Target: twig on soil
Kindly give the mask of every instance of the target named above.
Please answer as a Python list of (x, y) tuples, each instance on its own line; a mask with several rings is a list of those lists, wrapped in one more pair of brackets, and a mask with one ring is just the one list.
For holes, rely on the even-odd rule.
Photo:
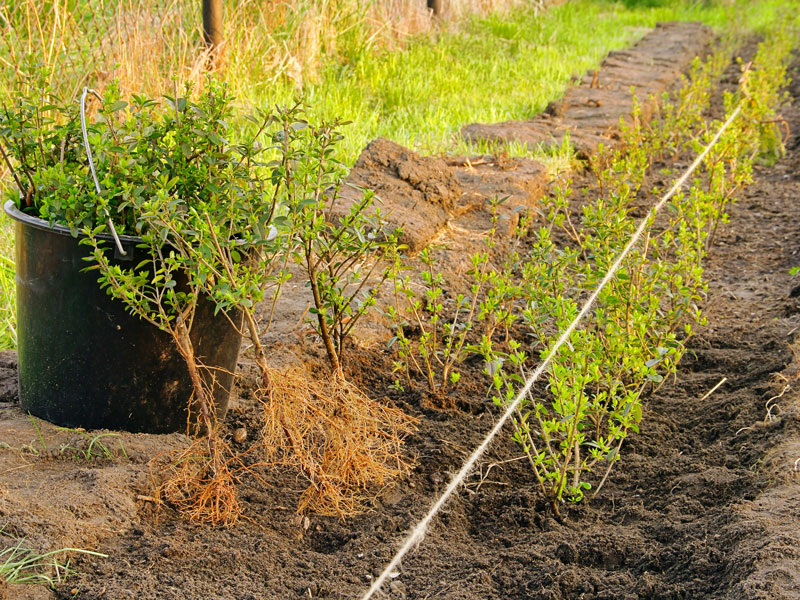
[[(771, 423), (775, 418), (772, 413), (772, 412), (778, 405), (774, 402), (783, 396), (791, 388), (791, 384), (787, 383), (779, 394), (773, 396), (768, 399), (765, 404), (766, 414), (764, 420), (760, 423), (764, 424)], [(739, 433), (753, 429), (754, 425), (741, 428), (735, 432), (734, 436), (737, 436)], [(785, 382), (787, 379), (782, 375), (778, 374), (778, 376), (783, 378)]]
[(305, 320), (305, 318), (309, 311), (313, 302), (309, 301), (305, 309), (302, 313), (294, 329), (295, 330), (299, 329), (301, 327)]
[[(477, 482), (477, 486), (474, 491), (475, 492), (479, 491), (484, 482), (489, 483), (493, 483), (499, 485), (509, 485), (505, 482), (493, 481), (486, 480), (492, 468), (503, 465), (507, 463), (514, 462), (526, 459), (527, 455), (522, 456), (491, 463), (488, 467), (485, 474), (483, 473), (481, 468), (480, 474), (481, 480)], [(475, 485), (475, 483), (465, 485), (466, 488), (470, 485)]]
[[(458, 583), (465, 583), (478, 576), (482, 575), (485, 571), (481, 570), (477, 570), (470, 574), (465, 578), (452, 582), (437, 590), (436, 591), (436, 597), (431, 595), (435, 592), (427, 593), (423, 600), (428, 600), (433, 597), (441, 598), (443, 593), (453, 588)], [(490, 577), (495, 573), (502, 563), (503, 562), (499, 562), (486, 574)]]
[(445, 439), (441, 439), (441, 442), (452, 447), (457, 451), (466, 456), (470, 452), (462, 446), (454, 442)]
[(715, 392), (719, 387), (727, 381), (727, 377), (724, 377), (712, 388), (701, 398), (700, 398), (698, 402), (701, 402), (708, 398), (711, 394)]
[(624, 437), (620, 439), (613, 456), (609, 455), (609, 463), (607, 468), (601, 480), (595, 489), (591, 497), (593, 499), (598, 495), (609, 475), (616, 459), (620, 454), (621, 449), (625, 439)]

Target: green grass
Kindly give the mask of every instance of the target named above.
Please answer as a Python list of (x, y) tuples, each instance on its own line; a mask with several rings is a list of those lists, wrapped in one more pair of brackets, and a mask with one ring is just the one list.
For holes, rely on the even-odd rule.
[(504, 142), (481, 139), (470, 141), (458, 136), (454, 136), (453, 142), (447, 150), (451, 154), (458, 156), (478, 156), (485, 155), (535, 159), (544, 165), (553, 180), (560, 174), (571, 171), (580, 165), (581, 161), (576, 156), (567, 131), (561, 146), (538, 145), (531, 148), (525, 143), (514, 140)]
[(15, 274), (13, 258), (14, 254), (14, 232), (9, 218), (3, 213), (0, 217), (0, 349), (16, 348), (17, 344), (16, 315)]
[[(72, 572), (68, 555), (73, 553), (90, 555), (107, 559), (107, 555), (87, 550), (72, 548), (67, 548), (56, 550), (41, 554), (27, 547), (24, 540), (15, 538), (0, 530), (0, 542), (2, 546), (0, 550), (0, 581), (9, 584), (45, 584), (51, 587), (58, 583), (63, 582)], [(61, 557), (68, 557), (62, 563)]]
[[(529, 10), (520, 9), (504, 15), (473, 20), (457, 32), (439, 34), (438, 39), (416, 39), (401, 52), (362, 53), (347, 64), (331, 64), (322, 71), (320, 82), (307, 86), (303, 93), (313, 116), (329, 119), (341, 117), (353, 122), (345, 131), (347, 138), (342, 147), (344, 161), (351, 165), (369, 140), (382, 136), (429, 154), (449, 151), (459, 144), (457, 133), (461, 126), (472, 122), (492, 122), (529, 117), (543, 110), (548, 102), (562, 95), (572, 75), (580, 75), (600, 62), (607, 52), (630, 45), (659, 20), (701, 20), (720, 30), (733, 25), (735, 17), (746, 17), (747, 27), (758, 27), (771, 20), (779, 7), (789, 4), (784, 0), (742, 4), (747, 7), (737, 10), (718, 2), (670, 2), (668, 6), (649, 6), (653, 2), (643, 3), (584, 0), (564, 3), (537, 17)], [(297, 94), (291, 86), (280, 83), (269, 89), (257, 88), (244, 99), (258, 106), (287, 102)]]

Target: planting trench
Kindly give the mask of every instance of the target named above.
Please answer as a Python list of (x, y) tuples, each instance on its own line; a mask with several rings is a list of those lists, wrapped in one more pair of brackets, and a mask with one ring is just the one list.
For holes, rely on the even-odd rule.
[[(640, 435), (628, 439), (620, 463), (596, 500), (573, 506), (559, 523), (541, 500), (531, 473), (516, 457), (518, 450), (505, 435), (496, 441), (466, 485), (435, 520), (422, 545), (405, 559), (397, 577), (391, 580), (389, 598), (432, 599), (712, 598), (775, 599), (800, 597), (800, 427), (796, 378), (800, 372), (800, 282), (787, 273), (800, 259), (800, 84), (791, 88), (793, 104), (782, 111), (791, 128), (787, 156), (773, 166), (757, 168), (756, 182), (731, 210), (731, 224), (721, 229), (708, 259), (709, 294), (706, 303), (709, 325), (700, 331), (680, 365), (678, 378), (646, 400)], [(385, 397), (421, 419), (420, 428), (407, 444), (419, 463), (409, 477), (382, 495), (372, 512), (347, 520), (314, 516), (296, 518), (294, 507), (305, 484), (288, 472), (264, 473), (270, 487), (246, 480), (241, 489), (247, 519), (231, 530), (193, 526), (153, 508), (147, 460), (184, 442), (182, 436), (121, 435), (102, 439), (116, 457), (87, 461), (69, 448), (86, 449), (85, 437), (38, 422), (41, 437), (13, 402), (0, 401), (0, 440), (11, 447), (0, 452), (0, 518), (9, 533), (24, 537), (39, 550), (72, 545), (107, 552), (109, 559), (76, 559), (78, 574), (56, 589), (58, 598), (217, 599), (356, 598), (388, 560), (405, 534), (492, 424), (496, 411), (487, 399), (478, 361), (467, 365), (467, 373), (450, 397), (452, 410), (441, 410), (419, 389), (404, 394), (391, 390), (391, 363), (381, 344), (367, 343), (382, 334), (377, 322), (346, 366), (350, 379), (379, 399)], [(488, 219), (484, 198), (500, 190), (513, 193), (505, 219), (514, 219), (513, 202), (530, 206), (546, 187), (545, 171), (531, 161), (484, 157), (467, 161), (421, 158), (384, 140), (369, 146), (351, 175), (377, 188), (387, 200), (413, 197), (414, 204), (442, 208), (444, 221), (422, 218), (431, 230), (411, 229), (421, 245), (432, 239), (450, 240), (452, 251), (443, 254), (455, 282), (466, 269), (466, 253), (479, 244)], [(289, 288), (284, 302), (293, 303), (269, 341), (276, 363), (298, 355), (314, 369), (324, 366), (305, 330), (296, 328), (303, 296)], [(248, 365), (245, 361), (238, 396), (226, 425), (257, 429)], [(685, 30), (701, 52), (708, 40), (693, 26), (657, 28), (655, 35)], [(0, 355), (0, 393), (13, 378), (13, 354)], [(584, 83), (594, 90), (604, 71)], [(710, 395), (706, 395), (724, 376), (728, 380)], [(664, 47), (647, 38), (642, 47)], [(42, 588), (24, 593), (50, 594)], [(792, 72), (800, 79), (800, 61)], [(117, 448), (122, 441), (128, 460)]]

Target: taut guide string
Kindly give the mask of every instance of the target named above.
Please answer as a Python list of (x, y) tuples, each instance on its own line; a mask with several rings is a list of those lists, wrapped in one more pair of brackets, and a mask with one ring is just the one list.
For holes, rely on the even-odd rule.
[[(95, 90), (84, 87), (80, 102), (80, 118), (84, 145), (90, 169), (97, 195), (101, 196), (101, 190), (96, 173), (91, 149), (88, 138), (85, 114), (85, 102), (87, 94), (91, 93), (96, 97), (102, 101), (102, 100)], [(122, 256), (126, 256), (127, 254), (122, 245), (115, 228), (108, 210), (104, 209), (105, 214), (108, 218), (107, 222), (116, 245), (119, 252)]]
[(720, 128), (714, 137), (670, 189), (641, 221), (638, 227), (595, 290), (586, 301), (578, 314), (561, 335), (546, 357), (527, 380), (523, 387), (482, 442), (474, 451), (421, 521), (413, 529), (395, 555), (360, 600), (370, 600), (380, 589), (390, 575), (409, 551), (422, 540), (429, 524), (434, 517), (462, 483), (493, 440), (519, 406), (534, 384), (544, 372), (561, 346), (566, 342), (579, 323), (592, 307), (602, 290), (614, 276), (625, 258), (642, 235), (647, 227), (648, 222), (683, 185), (741, 111), (741, 102)]

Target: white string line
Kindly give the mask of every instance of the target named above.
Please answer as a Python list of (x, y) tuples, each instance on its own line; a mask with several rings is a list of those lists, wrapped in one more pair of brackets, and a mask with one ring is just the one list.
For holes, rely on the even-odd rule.
[(581, 320), (589, 311), (603, 289), (614, 276), (625, 258), (646, 229), (648, 222), (681, 187), (713, 147), (741, 110), (740, 103), (701, 153), (669, 190), (641, 221), (638, 227), (595, 290), (585, 303), (579, 313), (563, 333), (542, 362), (527, 380), (524, 386), (482, 442), (475, 450), (422, 520), (416, 525), (394, 557), (360, 600), (369, 600), (381, 587), (403, 558), (423, 537), (430, 522), (466, 477), (469, 472), (484, 453), (491, 442), (518, 407), (533, 385), (549, 365), (556, 352), (566, 342)]
[[(95, 90), (84, 87), (80, 101), (80, 119), (85, 150), (87, 155), (88, 162), (95, 187), (97, 195), (101, 197), (101, 190), (96, 173), (91, 148), (89, 143), (86, 123), (85, 104), (87, 94), (91, 93), (102, 101), (102, 99)], [(123, 256), (128, 256), (122, 245), (111, 218), (109, 211), (105, 207), (104, 211), (108, 218), (107, 222), (119, 252)]]

